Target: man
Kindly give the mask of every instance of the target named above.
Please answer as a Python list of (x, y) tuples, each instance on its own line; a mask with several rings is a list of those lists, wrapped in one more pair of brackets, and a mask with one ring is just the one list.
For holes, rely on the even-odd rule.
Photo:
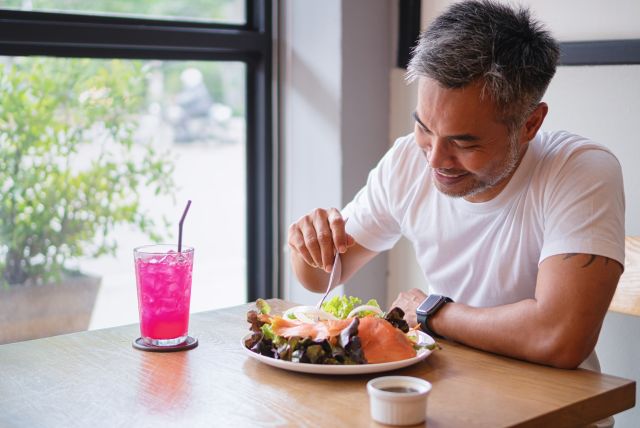
[(555, 71), (560, 49), (554, 39), (531, 18), (527, 12), (489, 1), (469, 1), (454, 4), (423, 33), (411, 61), (408, 76), (419, 81), (414, 133), (399, 139), (370, 174), (366, 185), (340, 213), (337, 209), (316, 209), (290, 226), (288, 240), (294, 272), (307, 289), (322, 292), (327, 283), (336, 247), (342, 255), (342, 283), (380, 252), (390, 249), (402, 235), (411, 241), (426, 279), (424, 288), (402, 293), (392, 306), (404, 308), (408, 322), (415, 324), (418, 306), (421, 325), (427, 332), (485, 350), (538, 363), (565, 368), (599, 368), (593, 352), (604, 317), (623, 269), (624, 255), (624, 198), (620, 164), (606, 148), (567, 132), (539, 132), (549, 107), (541, 99)]

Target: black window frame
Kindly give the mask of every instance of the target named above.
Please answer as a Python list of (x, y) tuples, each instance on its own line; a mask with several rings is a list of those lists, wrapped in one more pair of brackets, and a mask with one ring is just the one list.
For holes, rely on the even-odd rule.
[(559, 65), (566, 66), (602, 65), (631, 65), (640, 64), (640, 39), (618, 39), (614, 40), (594, 40), (567, 42), (560, 43), (561, 56), (560, 57)]
[[(276, 289), (274, 282), (274, 239), (273, 220), (275, 215), (273, 162), (272, 53), (272, 0), (245, 0), (245, 24), (233, 24), (193, 22), (185, 20), (178, 21), (69, 13), (57, 13), (0, 9), (0, 55), (140, 59), (225, 61), (240, 61), (246, 64), (246, 139), (247, 205), (246, 210), (247, 285), (248, 300), (273, 297)], [(214, 234), (216, 228), (225, 225), (212, 225)]]

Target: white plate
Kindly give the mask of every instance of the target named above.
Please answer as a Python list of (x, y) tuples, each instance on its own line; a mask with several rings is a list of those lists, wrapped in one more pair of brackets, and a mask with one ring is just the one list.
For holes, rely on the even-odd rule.
[[(303, 363), (298, 363), (276, 359), (255, 353), (246, 348), (244, 342), (252, 335), (248, 333), (241, 341), (241, 346), (249, 357), (271, 366), (292, 371), (317, 374), (330, 375), (345, 375), (375, 373), (383, 372), (398, 369), (412, 365), (425, 359), (432, 351), (428, 349), (419, 350), (416, 356), (408, 359), (392, 362), (372, 364), (350, 365), (330, 365)], [(434, 339), (425, 333), (419, 331), (419, 344), (424, 345), (429, 345), (435, 343)]]

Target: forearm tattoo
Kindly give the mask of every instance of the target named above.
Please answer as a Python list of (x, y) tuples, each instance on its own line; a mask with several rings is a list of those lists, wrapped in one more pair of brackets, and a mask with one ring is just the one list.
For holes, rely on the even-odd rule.
[[(585, 268), (592, 264), (597, 258), (601, 258), (604, 259), (605, 265), (608, 265), (610, 259), (608, 257), (593, 255), (594, 254), (583, 254), (588, 257), (589, 257), (588, 261), (583, 265), (580, 267)], [(569, 253), (564, 256), (563, 260), (566, 260), (575, 256), (582, 255), (583, 255), (582, 253)]]

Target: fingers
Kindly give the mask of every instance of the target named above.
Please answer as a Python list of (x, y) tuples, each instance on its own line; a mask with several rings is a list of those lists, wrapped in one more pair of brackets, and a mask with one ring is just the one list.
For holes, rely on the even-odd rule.
[(407, 300), (405, 296), (405, 292), (401, 292), (392, 303), (389, 308), (390, 310), (396, 307), (401, 308), (404, 312), (404, 310), (407, 305)]
[[(346, 221), (341, 217), (340, 213), (336, 211), (337, 212), (329, 214), (329, 223), (332, 234), (332, 240), (336, 249), (341, 253), (346, 252), (347, 248), (355, 243), (354, 239), (346, 233), (345, 227)], [(351, 245), (349, 245), (349, 237), (351, 242)]]
[(393, 303), (391, 307), (397, 306), (403, 309), (407, 306), (415, 305), (419, 305), (427, 296), (422, 290), (415, 288), (406, 291), (402, 291), (398, 296)]
[(316, 210), (313, 222), (316, 233), (317, 241), (320, 251), (320, 265), (325, 271), (330, 272), (333, 264), (334, 255), (336, 246), (334, 245), (332, 226), (329, 222), (329, 217), (327, 212), (323, 210)]
[(418, 305), (427, 298), (427, 294), (426, 294), (420, 289), (416, 288), (412, 288), (407, 292), (412, 302)]
[(407, 323), (410, 327), (414, 327), (418, 324), (417, 317), (415, 310), (411, 311), (409, 311), (405, 312), (405, 314), (404, 318)]
[(288, 244), (291, 249), (299, 254), (307, 264), (313, 267), (317, 267), (316, 263), (306, 246), (304, 237), (300, 228), (299, 228), (297, 223), (293, 223), (289, 228), (288, 237)]
[(317, 209), (301, 218), (289, 227), (288, 236), (288, 244), (291, 249), (297, 252), (308, 265), (319, 268), (329, 272), (333, 264), (336, 247), (342, 253), (355, 244), (355, 240), (345, 232), (345, 222), (337, 208), (326, 209)]
[(389, 308), (400, 307), (405, 313), (404, 319), (412, 326), (417, 324), (416, 309), (427, 296), (422, 290), (415, 288), (401, 292)]
[(351, 235), (347, 234), (346, 233), (347, 243), (346, 245), (348, 249), (349, 248), (352, 247), (356, 243), (354, 238)]

